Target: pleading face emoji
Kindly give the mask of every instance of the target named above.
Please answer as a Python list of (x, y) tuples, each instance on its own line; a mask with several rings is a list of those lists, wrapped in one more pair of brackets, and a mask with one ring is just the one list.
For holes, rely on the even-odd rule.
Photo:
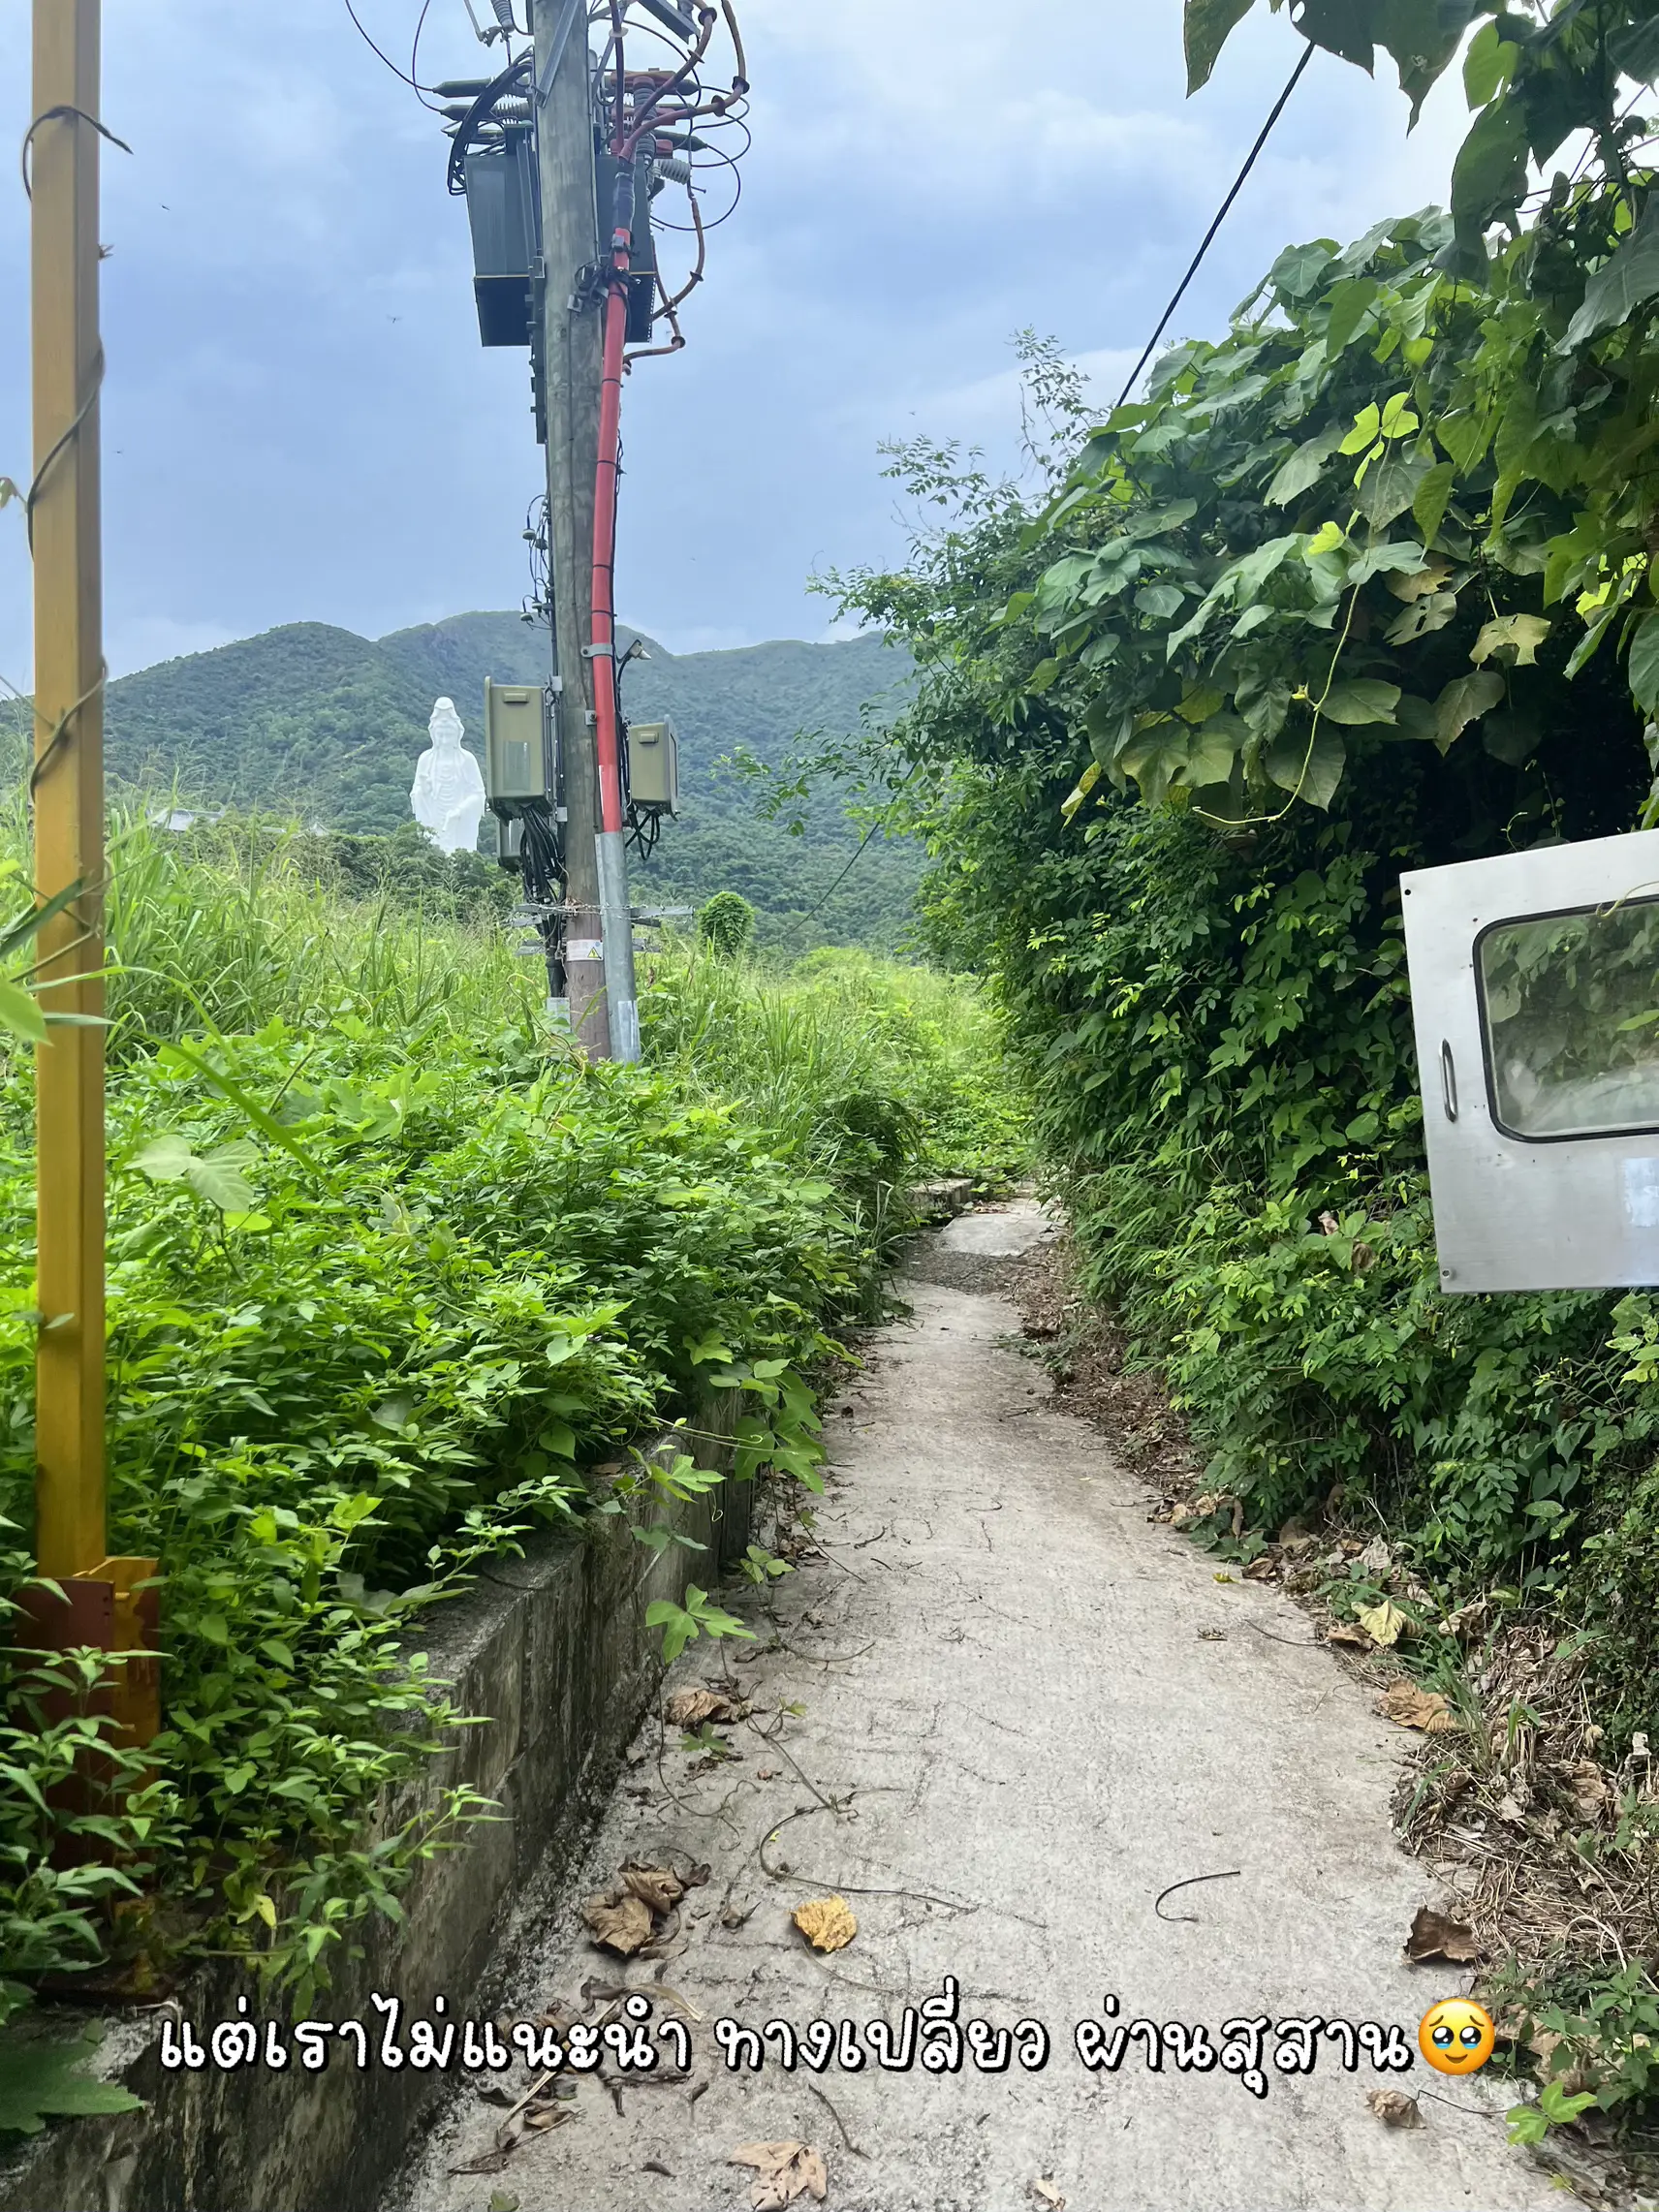
[(1472, 2000), (1458, 1997), (1440, 2001), (1425, 2013), (1419, 2027), (1419, 2046), (1424, 2060), (1433, 2069), (1449, 2075), (1470, 2075), (1484, 2067), (1492, 2054), (1495, 2039), (1494, 2021), (1485, 2008)]

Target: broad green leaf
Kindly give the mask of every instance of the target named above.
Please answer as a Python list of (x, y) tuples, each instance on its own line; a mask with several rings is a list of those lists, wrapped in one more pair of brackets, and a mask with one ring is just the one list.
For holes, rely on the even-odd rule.
[(1373, 529), (1383, 529), (1413, 507), (1416, 496), (1434, 465), (1430, 456), (1396, 444), (1389, 448), (1366, 471), (1355, 493), (1356, 504)]
[(1332, 684), (1320, 708), (1322, 718), (1345, 726), (1393, 723), (1400, 693), (1400, 687), (1373, 678), (1358, 678)]
[(1456, 482), (1456, 471), (1450, 461), (1440, 461), (1429, 467), (1417, 485), (1411, 503), (1412, 515), (1425, 545), (1432, 546), (1444, 519)]
[(96, 2033), (71, 2042), (9, 2041), (0, 2069), (0, 2134), (33, 2134), (41, 2133), (47, 2118), (121, 2113), (141, 2109), (141, 2101), (117, 2083), (94, 2079), (82, 2071), (84, 2063), (96, 2053), (102, 2039)]
[(1187, 595), (1180, 587), (1168, 583), (1154, 583), (1143, 587), (1137, 592), (1134, 603), (1138, 610), (1151, 621), (1167, 621), (1179, 612)]
[(1456, 244), (1448, 257), (1463, 275), (1484, 275), (1487, 264), (1483, 233), (1496, 215), (1512, 213), (1526, 190), (1528, 146), (1527, 120), (1518, 103), (1500, 99), (1479, 114), (1454, 161), (1451, 206), (1456, 229)]
[(1628, 655), (1627, 679), (1636, 703), (1650, 717), (1659, 712), (1659, 612), (1649, 612), (1642, 616), (1632, 636)]
[(1265, 764), (1268, 777), (1282, 789), (1323, 810), (1327, 809), (1341, 780), (1346, 759), (1345, 746), (1340, 734), (1322, 720), (1311, 732), (1283, 732), (1268, 751)]
[(1349, 454), (1363, 452), (1377, 441), (1381, 424), (1381, 411), (1375, 402), (1366, 404), (1356, 416), (1350, 430), (1341, 438), (1337, 451)]
[(1269, 272), (1268, 282), (1287, 298), (1299, 300), (1314, 293), (1336, 256), (1336, 246), (1332, 240), (1320, 239), (1308, 243), (1290, 247), (1280, 254)]
[(0, 1030), (37, 1044), (47, 1043), (49, 1033), (47, 1020), (36, 998), (24, 987), (7, 979), (0, 979)]
[(1659, 15), (1644, 21), (1631, 23), (1614, 33), (1608, 41), (1608, 55), (1618, 73), (1643, 85), (1651, 85), (1659, 76)]
[(169, 1133), (153, 1139), (133, 1156), (130, 1165), (156, 1182), (181, 1181), (195, 1155), (188, 1140), (176, 1133)]
[(1327, 353), (1333, 359), (1342, 353), (1358, 332), (1368, 311), (1380, 296), (1381, 287), (1373, 277), (1364, 276), (1341, 280), (1330, 291), (1330, 313), (1326, 334)]
[(1249, 740), (1249, 732), (1240, 718), (1231, 714), (1217, 714), (1194, 732), (1188, 757), (1176, 779), (1183, 786), (1192, 790), (1229, 782), (1235, 762)]
[(1468, 473), (1484, 454), (1490, 440), (1497, 419), (1494, 411), (1458, 410), (1437, 421), (1434, 425), (1434, 436), (1441, 449), (1449, 455), (1459, 473)]
[(1603, 331), (1632, 320), (1639, 309), (1659, 295), (1659, 199), (1650, 196), (1639, 222), (1608, 262), (1590, 277), (1581, 304), (1555, 351), (1562, 354), (1572, 352)]
[(1402, 577), (1414, 576), (1427, 567), (1424, 547), (1412, 540), (1398, 540), (1366, 546), (1349, 570), (1348, 582), (1356, 586), (1379, 575)]
[(257, 1157), (256, 1149), (247, 1139), (236, 1140), (204, 1157), (194, 1159), (185, 1166), (183, 1178), (190, 1190), (227, 1213), (252, 1213), (258, 1196), (240, 1170)]
[(1420, 638), (1446, 627), (1456, 617), (1458, 603), (1455, 591), (1430, 592), (1412, 602), (1384, 635), (1390, 645), (1400, 646), (1414, 642)]
[(1446, 685), (1436, 700), (1434, 741), (1444, 754), (1469, 725), (1501, 702), (1507, 693), (1504, 679), (1492, 670), (1482, 670), (1455, 679)]
[(1187, 71), (1187, 90), (1189, 97), (1206, 83), (1226, 39), (1252, 5), (1254, 0), (1186, 0), (1183, 20), (1183, 40)]
[(1139, 733), (1122, 749), (1118, 763), (1122, 772), (1134, 780), (1147, 805), (1158, 805), (1167, 795), (1172, 782), (1185, 768), (1191, 754), (1191, 738), (1185, 726), (1175, 719), (1164, 719)]
[(1537, 648), (1549, 634), (1551, 623), (1547, 619), (1523, 612), (1491, 619), (1482, 627), (1468, 657), (1475, 666), (1483, 666), (1495, 652), (1514, 651), (1516, 666), (1535, 666)]
[(1470, 110), (1484, 109), (1509, 81), (1520, 50), (1518, 46), (1503, 38), (1495, 22), (1487, 21), (1481, 26), (1466, 50), (1463, 67), (1464, 88)]
[(1281, 465), (1268, 486), (1265, 496), (1268, 505), (1284, 506), (1300, 497), (1317, 483), (1325, 466), (1341, 445), (1343, 433), (1332, 427), (1297, 447)]

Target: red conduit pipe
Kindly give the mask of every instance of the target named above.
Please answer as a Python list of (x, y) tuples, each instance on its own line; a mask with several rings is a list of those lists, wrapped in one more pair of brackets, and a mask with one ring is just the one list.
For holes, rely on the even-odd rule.
[(624, 826), (615, 658), (614, 610), (614, 547), (619, 481), (620, 409), (628, 301), (628, 279), (632, 249), (633, 171), (626, 167), (618, 172), (611, 270), (605, 313), (598, 456), (596, 475), (591, 606), (591, 637), (602, 829), (619, 832)]

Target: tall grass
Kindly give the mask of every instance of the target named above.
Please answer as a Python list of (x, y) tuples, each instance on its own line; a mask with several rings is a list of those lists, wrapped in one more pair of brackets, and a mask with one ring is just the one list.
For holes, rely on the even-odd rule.
[(863, 1182), (881, 1165), (921, 1173), (970, 1172), (997, 1181), (1016, 1171), (1023, 1156), (1023, 1113), (1004, 1072), (999, 1020), (975, 982), (855, 950), (819, 950), (781, 971), (672, 943), (645, 964), (642, 995), (648, 1057), (692, 1097), (736, 1099), (749, 1118), (831, 1171)]
[(300, 1030), (352, 1016), (391, 1036), (416, 1037), (435, 1021), (482, 1036), (533, 1024), (543, 994), (541, 964), (517, 958), (514, 944), (498, 927), (434, 916), (390, 894), (353, 900), (317, 882), (298, 855), (299, 840), (277, 832), (260, 837), (197, 830), (185, 841), (137, 817), (116, 823), (110, 836), (108, 930), (114, 967), (110, 988), (110, 1056), (121, 1060), (153, 1041), (211, 1026), (227, 1034), (255, 1033), (276, 1017)]

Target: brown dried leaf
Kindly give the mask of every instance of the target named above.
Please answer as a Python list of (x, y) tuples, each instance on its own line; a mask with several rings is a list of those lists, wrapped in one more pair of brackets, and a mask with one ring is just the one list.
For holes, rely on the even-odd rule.
[(1278, 1570), (1278, 1562), (1268, 1554), (1263, 1554), (1245, 1567), (1243, 1578), (1261, 1581), (1275, 1579)]
[(821, 2202), (828, 2193), (828, 2168), (821, 2153), (796, 2140), (744, 2144), (729, 2155), (729, 2162), (753, 2167), (758, 2171), (749, 2199), (756, 2212), (782, 2212), (807, 2193)]
[(1324, 1639), (1327, 1643), (1367, 1652), (1374, 1648), (1372, 1640), (1363, 1630), (1350, 1623), (1337, 1622), (1328, 1630)]
[(583, 1918), (596, 1943), (624, 1956), (631, 1956), (648, 1940), (652, 1932), (652, 1915), (649, 1906), (638, 1896), (613, 1892), (597, 1895), (589, 1899), (583, 1910)]
[(1480, 1948), (1472, 1928), (1424, 1905), (1416, 1914), (1405, 1944), (1405, 1956), (1412, 1961), (1443, 1960), (1453, 1963), (1473, 1963), (1479, 1958)]
[(845, 1900), (836, 1896), (802, 1903), (793, 1915), (795, 1924), (817, 1950), (828, 1952), (839, 1950), (852, 1941), (857, 1932), (856, 1918)]
[(1456, 1725), (1449, 1710), (1446, 1698), (1440, 1693), (1424, 1691), (1409, 1680), (1401, 1679), (1390, 1685), (1378, 1702), (1377, 1711), (1397, 1725), (1429, 1733), (1444, 1732), (1454, 1729)]
[(1578, 1761), (1570, 1771), (1569, 1780), (1574, 1806), (1581, 1818), (1588, 1822), (1598, 1820), (1612, 1795), (1602, 1769), (1594, 1760)]
[(677, 1692), (667, 1700), (664, 1707), (664, 1718), (672, 1726), (694, 1729), (707, 1722), (728, 1725), (742, 1719), (750, 1709), (746, 1701), (736, 1699), (727, 1694), (704, 1687), (694, 1687)]
[(1417, 2099), (1395, 2089), (1374, 2089), (1366, 2093), (1366, 2104), (1386, 2125), (1394, 2128), (1418, 2128), (1424, 2124)]
[(672, 1867), (642, 1865), (626, 1862), (619, 1870), (619, 1882), (628, 1895), (642, 1902), (653, 1914), (665, 1914), (684, 1896), (684, 1885)]

